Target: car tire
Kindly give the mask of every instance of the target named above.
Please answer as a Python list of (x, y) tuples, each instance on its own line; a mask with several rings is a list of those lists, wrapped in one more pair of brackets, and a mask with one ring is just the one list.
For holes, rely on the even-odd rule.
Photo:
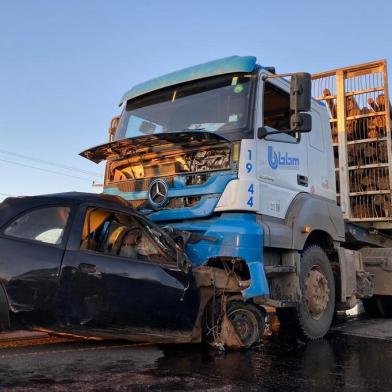
[(236, 301), (228, 303), (227, 316), (234, 328), (244, 348), (248, 348), (260, 342), (264, 334), (265, 322), (265, 316), (262, 310), (257, 306), (253, 304)]
[(377, 297), (378, 305), (381, 317), (387, 318), (391, 318), (392, 316), (392, 297), (390, 296), (385, 296), (381, 295)]
[(363, 299), (362, 302), (365, 310), (368, 316), (375, 318), (381, 317), (380, 311), (379, 310), (376, 296), (374, 296), (372, 297), (367, 299)]
[(390, 296), (375, 295), (371, 298), (365, 299), (362, 300), (366, 313), (371, 317), (377, 318), (381, 317), (386, 318), (392, 318), (392, 297)]
[(10, 322), (9, 307), (7, 298), (6, 293), (2, 285), (0, 283), (0, 331), (7, 329), (10, 327)]
[(311, 245), (305, 249), (301, 257), (299, 281), (302, 295), (302, 301), (294, 308), (288, 308), (278, 309), (277, 312), (282, 326), (282, 330), (291, 333), (294, 331), (299, 339), (307, 341), (320, 339), (326, 335), (330, 328), (334, 316), (335, 306), (335, 284), (333, 272), (328, 258), (325, 253), (319, 246)]

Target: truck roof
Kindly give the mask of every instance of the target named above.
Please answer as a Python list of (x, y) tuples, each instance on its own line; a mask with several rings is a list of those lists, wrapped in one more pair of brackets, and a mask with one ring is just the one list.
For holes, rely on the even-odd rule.
[(173, 72), (150, 80), (137, 85), (133, 87), (123, 95), (120, 102), (120, 106), (128, 100), (159, 89), (186, 82), (209, 77), (226, 74), (240, 72), (250, 72), (254, 71), (257, 65), (256, 63), (257, 59), (253, 56), (240, 56), (236, 55), (197, 65)]

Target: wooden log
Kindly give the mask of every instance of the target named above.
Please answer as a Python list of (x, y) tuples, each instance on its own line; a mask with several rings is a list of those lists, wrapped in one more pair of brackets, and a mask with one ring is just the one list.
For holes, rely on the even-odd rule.
[(389, 178), (390, 177), (386, 175), (379, 178), (376, 185), (378, 190), (382, 190), (387, 191), (385, 190), (390, 190)]
[(332, 134), (332, 137), (333, 143), (338, 143), (338, 132), (336, 124), (332, 124), (331, 130)]
[(379, 194), (375, 194), (373, 200), (375, 205), (382, 208), (384, 206), (385, 200), (385, 195)]
[(376, 152), (377, 159), (377, 163), (383, 163), (387, 162), (388, 157), (387, 156), (387, 143), (383, 141), (378, 143), (377, 144), (377, 154)]
[(356, 166), (365, 164), (365, 159), (363, 151), (366, 146), (362, 144), (355, 144), (353, 145), (348, 145), (348, 152), (347, 150), (348, 158), (348, 162), (349, 166)]
[(379, 107), (379, 111), (385, 111), (385, 95), (383, 94), (379, 94), (376, 98), (376, 102), (378, 107)]
[(364, 176), (362, 179), (361, 184), (363, 188), (368, 191), (375, 190), (376, 190), (376, 185), (375, 180), (370, 176), (372, 175), (367, 175), (369, 176)]
[(380, 134), (377, 128), (378, 127), (372, 126), (368, 131), (368, 138), (378, 138)]
[(373, 112), (377, 112), (381, 110), (380, 109), (378, 105), (376, 103), (373, 98), (368, 98), (368, 103), (371, 108), (372, 108)]
[(367, 205), (358, 203), (351, 206), (351, 212), (353, 217), (356, 218), (370, 218), (371, 216), (370, 209)]
[(364, 144), (363, 153), (365, 160), (365, 164), (370, 164), (374, 163), (374, 158), (377, 154), (377, 148), (373, 143), (369, 143), (365, 145)]
[[(385, 111), (387, 102), (384, 94), (379, 94), (376, 98), (376, 102), (380, 110), (378, 111)], [(385, 119), (384, 117), (380, 117), (380, 118), (383, 123), (378, 126), (383, 127), (385, 128)], [(391, 119), (392, 119), (392, 106), (388, 99), (388, 101), (389, 107)]]
[[(334, 99), (326, 99), (327, 104), (329, 108), (331, 115), (332, 118), (336, 119), (337, 115), (337, 113), (335, 101)], [(327, 88), (326, 87), (323, 91), (323, 97), (331, 96), (332, 95), (330, 90)]]
[(360, 108), (354, 96), (349, 96), (347, 97), (346, 98), (346, 115), (348, 116), (352, 116), (359, 115), (361, 112)]
[[(368, 138), (377, 138), (385, 136), (385, 117), (381, 115), (369, 118), (368, 123)], [(382, 106), (380, 107), (376, 102), (383, 104), (383, 102), (385, 103), (385, 99), (381, 93), (382, 96), (377, 96), (376, 101), (372, 98), (368, 98), (368, 103), (371, 108), (373, 113), (379, 112), (383, 110)], [(384, 106), (385, 109), (385, 104)]]
[[(361, 111), (357, 102), (354, 96), (349, 96), (347, 97), (346, 98), (346, 117), (360, 115)], [(347, 120), (346, 123), (346, 130), (348, 139), (351, 140), (360, 138), (358, 134), (359, 126), (360, 122), (357, 120)]]
[(391, 195), (389, 194), (387, 195), (385, 195), (385, 201), (383, 207), (385, 212), (385, 216), (390, 217), (392, 216), (392, 210)]
[(390, 194), (377, 194), (379, 195), (374, 195), (373, 199), (373, 203), (379, 212), (380, 215), (384, 217), (391, 217), (392, 213), (392, 207)]
[(356, 150), (354, 145), (349, 145), (347, 149), (347, 158), (348, 164), (349, 166), (353, 166), (356, 165), (357, 160), (356, 157)]

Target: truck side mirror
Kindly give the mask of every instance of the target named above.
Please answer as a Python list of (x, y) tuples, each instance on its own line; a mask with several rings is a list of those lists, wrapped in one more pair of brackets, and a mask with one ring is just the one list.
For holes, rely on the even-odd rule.
[(311, 75), (308, 73), (296, 73), (291, 76), (290, 91), (290, 106), (291, 110), (295, 113), (302, 112), (306, 112), (310, 111), (311, 105)]
[(296, 130), (294, 131), (302, 133), (306, 132), (310, 132), (312, 128), (312, 118), (310, 114), (308, 113), (299, 113), (297, 114), (292, 114), (291, 117), (291, 129)]
[(311, 75), (308, 73), (296, 73), (291, 76), (290, 91), (290, 108), (292, 113), (291, 118), (291, 130), (298, 132), (310, 132), (312, 127), (312, 116), (308, 113), (302, 113), (310, 111), (311, 107)]

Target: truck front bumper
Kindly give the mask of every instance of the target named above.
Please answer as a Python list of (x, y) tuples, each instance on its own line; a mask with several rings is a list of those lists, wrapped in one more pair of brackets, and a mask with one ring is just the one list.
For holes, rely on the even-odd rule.
[(244, 298), (247, 299), (259, 296), (269, 296), (269, 290), (268, 285), (263, 266), (263, 227), (256, 222), (256, 214), (252, 213), (223, 213), (218, 216), (207, 219), (198, 219), (169, 224), (174, 228), (191, 232), (196, 237), (196, 241), (190, 241), (187, 245), (186, 251), (192, 263), (199, 266), (205, 264), (209, 259), (217, 257), (229, 257), (240, 258), (244, 260), (248, 266), (251, 280), (251, 285), (242, 292)]

